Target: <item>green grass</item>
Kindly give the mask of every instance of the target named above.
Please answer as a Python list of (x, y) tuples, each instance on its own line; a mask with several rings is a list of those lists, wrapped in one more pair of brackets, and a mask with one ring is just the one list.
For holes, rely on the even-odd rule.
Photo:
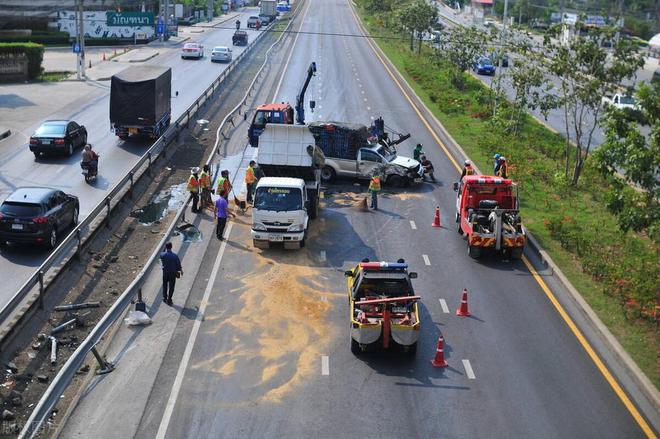
[(54, 72), (45, 72), (37, 77), (36, 82), (57, 82), (65, 79), (70, 76), (74, 72), (64, 71), (56, 71)]
[[(527, 118), (519, 135), (515, 137), (504, 134), (490, 123), (490, 110), (487, 102), (488, 88), (472, 77), (467, 77), (465, 90), (457, 90), (450, 82), (447, 68), (433, 63), (428, 56), (419, 56), (409, 51), (409, 41), (376, 38), (377, 43), (423, 101), (477, 165), (487, 174), (492, 168), (492, 156), (497, 151), (509, 159), (511, 176), (520, 184), (524, 223), (606, 325), (656, 386), (660, 385), (660, 363), (657, 359), (660, 353), (657, 325), (648, 318), (636, 315), (623, 305), (626, 298), (633, 298), (650, 309), (659, 302), (660, 268), (657, 245), (644, 235), (620, 232), (614, 217), (605, 209), (605, 194), (609, 184), (588, 165), (577, 188), (566, 185), (561, 177), (563, 173), (564, 137), (553, 132), (531, 117)], [(360, 14), (371, 35), (396, 36), (384, 29), (378, 18), (360, 9)]]

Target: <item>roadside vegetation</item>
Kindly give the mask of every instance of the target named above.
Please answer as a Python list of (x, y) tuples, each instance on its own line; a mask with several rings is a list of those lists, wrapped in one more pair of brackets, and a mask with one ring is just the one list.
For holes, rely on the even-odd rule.
[[(658, 317), (660, 301), (660, 280), (657, 176), (660, 172), (660, 132), (657, 124), (660, 105), (660, 86), (640, 90), (641, 111), (635, 116), (612, 110), (602, 114), (608, 138), (600, 153), (594, 154), (591, 142), (567, 142), (566, 136), (551, 131), (528, 114), (528, 110), (537, 109), (544, 113), (553, 108), (560, 108), (580, 118), (580, 106), (598, 111), (601, 93), (612, 90), (617, 81), (639, 65), (639, 57), (634, 48), (623, 40), (619, 49), (621, 62), (614, 68), (603, 61), (600, 45), (588, 40), (566, 53), (559, 47), (547, 47), (553, 58), (535, 58), (549, 69), (530, 68), (531, 63), (513, 63), (510, 75), (516, 97), (512, 101), (505, 100), (497, 82), (490, 88), (466, 73), (475, 54), (491, 50), (475, 42), (488, 40), (470, 30), (443, 31), (438, 51), (423, 43), (414, 48), (410, 24), (398, 19), (401, 10), (410, 4), (358, 0), (358, 10), (371, 35), (425, 103), (456, 140), (484, 172), (492, 172), (492, 157), (497, 152), (508, 158), (510, 176), (520, 184), (524, 223), (656, 386), (660, 384)], [(560, 78), (565, 89), (552, 91), (546, 78), (552, 72)], [(651, 131), (647, 137), (638, 135), (638, 122), (645, 123)], [(530, 54), (530, 49), (522, 44), (509, 50)], [(567, 130), (582, 129), (579, 121)]]

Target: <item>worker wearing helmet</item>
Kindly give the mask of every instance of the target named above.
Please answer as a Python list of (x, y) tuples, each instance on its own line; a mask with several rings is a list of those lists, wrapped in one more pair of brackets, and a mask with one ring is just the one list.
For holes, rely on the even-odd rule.
[(498, 175), (498, 171), (500, 166), (500, 162), (501, 154), (497, 153), (494, 156), (494, 166), (493, 175)]
[(473, 166), (472, 165), (470, 160), (465, 160), (464, 163), (464, 167), (462, 171), (461, 178), (461, 180), (464, 176), (469, 175), (473, 175), (476, 173)]
[(508, 167), (506, 158), (502, 156), (500, 156), (499, 161), (499, 165), (496, 174), (498, 176), (505, 179), (508, 178)]
[(187, 191), (190, 192), (192, 199), (192, 207), (191, 212), (195, 213), (199, 212), (198, 206), (199, 198), (199, 187), (200, 189), (199, 174), (200, 170), (198, 166), (191, 169), (191, 174), (188, 180), (187, 187)]

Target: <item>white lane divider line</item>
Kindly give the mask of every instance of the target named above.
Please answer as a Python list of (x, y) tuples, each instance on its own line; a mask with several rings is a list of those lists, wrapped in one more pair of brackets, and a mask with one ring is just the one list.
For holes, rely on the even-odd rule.
[(321, 373), (324, 377), (329, 375), (329, 357), (326, 355), (322, 355), (321, 358)]
[(326, 260), (326, 252), (325, 250), (321, 250), (320, 253), (320, 260), (321, 262), (325, 262)]
[(463, 358), (462, 362), (467, 375), (468, 379), (476, 379), (476, 377), (473, 370), (469, 360)]
[(448, 314), (450, 313), (446, 300), (441, 298), (439, 300), (443, 313)]
[(431, 265), (428, 255), (424, 254), (422, 255), (425, 265), (429, 266)]
[(183, 381), (192, 353), (196, 338), (198, 334), (214, 283), (216, 279), (227, 244), (234, 222), (230, 222), (225, 233), (226, 239), (222, 241), (219, 251), (217, 255), (198, 311), (182, 358), (180, 362), (173, 386), (168, 400), (156, 435), (156, 439), (164, 439), (169, 425), (170, 421)]
[(410, 220), (410, 225), (412, 230), (416, 230), (417, 229), (416, 225), (414, 221)]

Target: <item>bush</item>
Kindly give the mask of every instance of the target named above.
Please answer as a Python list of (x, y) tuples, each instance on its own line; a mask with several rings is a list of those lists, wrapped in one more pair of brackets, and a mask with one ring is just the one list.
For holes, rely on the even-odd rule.
[(43, 45), (28, 42), (26, 43), (0, 43), (0, 57), (4, 54), (25, 54), (28, 59), (28, 79), (36, 79), (42, 72), (42, 65), (44, 48)]

